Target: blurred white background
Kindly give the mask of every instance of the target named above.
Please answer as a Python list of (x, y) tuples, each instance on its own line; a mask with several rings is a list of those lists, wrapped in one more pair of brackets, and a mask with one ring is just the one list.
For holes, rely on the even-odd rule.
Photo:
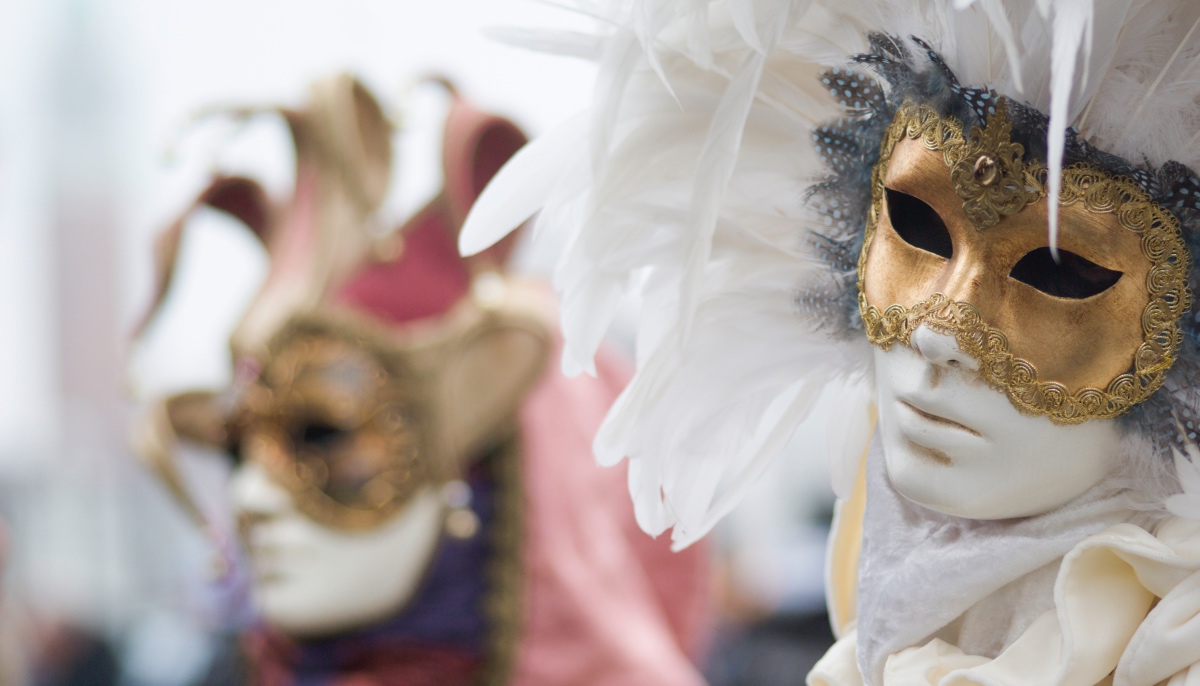
[[(0, 0), (0, 528), (9, 529), (12, 547), (0, 580), (0, 686), (16, 654), (31, 655), (63, 622), (105, 636), (124, 664), (120, 684), (191, 684), (216, 649), (213, 637), (245, 620), (243, 589), (235, 582), (214, 584), (208, 573), (214, 550), (132, 455), (126, 435), (135, 408), (130, 392), (220, 386), (228, 379), (227, 333), (264, 271), (264, 258), (254, 242), (216, 213), (198, 215), (187, 236), (174, 299), (140, 350), (132, 351), (127, 336), (151, 297), (151, 238), (192, 200), (216, 167), (258, 177), (277, 198), (285, 197), (292, 182), (291, 144), (282, 122), (264, 116), (241, 128), (219, 118), (189, 125), (198, 111), (216, 105), (301, 105), (310, 81), (342, 70), (360, 75), (399, 125), (393, 189), (383, 220), (397, 223), (434, 193), (440, 184), (440, 124), (447, 99), (436, 87), (413, 88), (417, 76), (446, 74), (479, 106), (509, 116), (534, 136), (588, 104), (594, 69), (590, 63), (526, 52), (484, 38), (485, 26), (591, 28), (590, 19), (532, 0)], [(829, 501), (824, 445), (796, 445), (718, 536), (725, 572), (750, 614), (820, 612), (823, 517)], [(193, 453), (186, 462), (212, 513), (222, 513), (222, 461)], [(526, 265), (547, 272), (556, 246), (544, 245), (526, 253)]]
[[(187, 665), (204, 661), (204, 635), (231, 623), (238, 589), (216, 588), (205, 575), (212, 549), (136, 462), (125, 439), (133, 409), (128, 390), (219, 384), (227, 373), (224, 332), (263, 271), (262, 257), (248, 240), (210, 216), (187, 242), (175, 315), (169, 311), (137, 357), (133, 379), (126, 377), (130, 329), (150, 297), (152, 236), (194, 197), (215, 167), (251, 173), (281, 197), (291, 184), (291, 148), (281, 122), (261, 117), (242, 130), (218, 119), (187, 127), (196, 111), (212, 105), (302, 104), (309, 81), (344, 69), (361, 76), (401, 126), (388, 221), (398, 221), (438, 189), (440, 119), (446, 98), (434, 88), (412, 89), (415, 77), (433, 72), (449, 75), (476, 105), (510, 116), (534, 135), (588, 103), (592, 65), (571, 59), (554, 59), (498, 44), (482, 36), (484, 26), (588, 26), (588, 20), (542, 2), (505, 0), (0, 0), (0, 515), (13, 540), (3, 578), (8, 610), (26, 624), (1, 635), (31, 642), (63, 620), (114, 638), (126, 661), (125, 683), (186, 683)], [(220, 476), (200, 460), (194, 460), (197, 477), (218, 485)]]

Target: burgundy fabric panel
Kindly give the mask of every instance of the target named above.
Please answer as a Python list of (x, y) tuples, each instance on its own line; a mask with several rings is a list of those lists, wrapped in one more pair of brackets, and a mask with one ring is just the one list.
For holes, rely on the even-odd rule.
[(335, 301), (390, 323), (399, 324), (443, 314), (469, 292), (470, 276), (445, 225), (444, 220), (433, 204), (414, 217), (404, 240), (403, 252), (399, 259), (388, 262), (369, 264), (352, 277), (335, 296)]
[(267, 239), (272, 208), (271, 203), (264, 189), (254, 180), (242, 177), (224, 177), (214, 181), (210, 187), (201, 195), (200, 202), (233, 216), (244, 224), (265, 244)]
[(405, 642), (401, 643), (375, 643), (364, 646), (343, 646), (335, 665), (313, 665), (303, 670), (295, 667), (300, 650), (295, 643), (269, 631), (263, 630), (249, 634), (244, 645), (253, 670), (250, 683), (254, 686), (472, 686), (477, 683), (483, 659), (476, 654), (452, 647)]

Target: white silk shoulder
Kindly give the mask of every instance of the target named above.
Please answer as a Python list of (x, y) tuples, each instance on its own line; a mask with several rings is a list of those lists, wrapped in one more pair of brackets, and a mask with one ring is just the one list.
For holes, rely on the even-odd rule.
[[(882, 686), (1024, 686), (1028, 684), (1142, 686), (1195, 686), (1200, 684), (1200, 522), (1174, 518), (1163, 521), (1155, 536), (1132, 524), (1117, 524), (1079, 543), (1065, 556), (1054, 587), (1055, 608), (1042, 614), (1019, 638), (994, 659), (968, 654), (939, 638), (895, 653), (887, 659)], [(849, 630), (808, 675), (808, 686), (860, 686), (864, 683), (856, 663), (857, 631)]]

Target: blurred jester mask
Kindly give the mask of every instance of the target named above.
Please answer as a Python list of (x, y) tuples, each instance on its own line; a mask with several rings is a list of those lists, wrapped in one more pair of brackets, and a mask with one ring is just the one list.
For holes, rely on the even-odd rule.
[[(138, 437), (142, 454), (196, 519), (213, 531), (175, 459), (182, 439), (217, 448), (238, 462), (228, 488), (261, 621), (245, 638), (255, 683), (388, 683), (491, 684), (642, 683), (693, 686), (702, 682), (686, 651), (701, 643), (708, 589), (704, 550), (676, 555), (638, 530), (626, 499), (624, 471), (599, 469), (592, 459), (592, 438), (627, 377), (620, 359), (600, 359), (593, 377), (570, 379), (548, 367), (556, 307), (549, 290), (506, 273), (512, 239), (471, 258), (460, 258), (455, 243), (468, 210), (493, 175), (526, 141), (511, 121), (473, 109), (451, 89), (442, 148), (443, 190), (396, 231), (383, 237), (370, 230), (389, 184), (389, 128), (377, 104), (356, 81), (343, 77), (317, 84), (304, 110), (283, 112), (296, 146), (296, 185), (289, 203), (273, 206), (256, 182), (219, 176), (195, 203), (234, 216), (262, 241), (270, 271), (230, 338), (234, 377), (228, 387), (152, 398)], [(173, 267), (190, 210), (162, 236), (159, 258), (162, 278), (151, 314), (167, 306)]]
[[(542, 372), (550, 344), (543, 299), (501, 273), (511, 242), (471, 260), (460, 260), (454, 249), (457, 228), (483, 185), (526, 139), (509, 121), (479, 112), (454, 95), (443, 146), (446, 184), (441, 194), (397, 231), (382, 237), (371, 232), (372, 220), (386, 193), (391, 162), (390, 128), (374, 98), (357, 82), (344, 76), (316, 84), (306, 109), (281, 111), (290, 128), (297, 151), (296, 188), (289, 204), (274, 207), (254, 180), (218, 176), (195, 204), (223, 211), (244, 223), (265, 246), (271, 265), (263, 286), (230, 338), (236, 378), (228, 390), (181, 393), (156, 402), (140, 434), (142, 452), (195, 518), (203, 519), (173, 461), (173, 445), (179, 437), (226, 450), (237, 460), (259, 463), (309, 517), (332, 528), (359, 530), (374, 528), (401, 510), (417, 490), (459, 479), (480, 451), (511, 433), (517, 406)], [(160, 287), (148, 321), (166, 300), (177, 253), (189, 211), (159, 239)]]

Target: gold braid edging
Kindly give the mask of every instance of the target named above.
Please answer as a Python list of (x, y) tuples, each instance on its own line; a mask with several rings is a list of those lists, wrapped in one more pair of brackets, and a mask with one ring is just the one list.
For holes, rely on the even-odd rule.
[(500, 447), (489, 466), (496, 488), (493, 519), (489, 542), (491, 549), (486, 569), (487, 590), (484, 600), (484, 612), (488, 622), (487, 655), (479, 682), (480, 686), (504, 686), (510, 682), (515, 665), (517, 648), (523, 629), (523, 584), (525, 573), (522, 550), (525, 536), (524, 517), (524, 496), (522, 472), (523, 448), (522, 434), (518, 433)]
[[(882, 210), (885, 176), (895, 145), (904, 138), (920, 140), (928, 149), (942, 152), (966, 211), (978, 229), (985, 228), (975, 219), (1012, 214), (1045, 195), (1046, 169), (1039, 164), (1004, 168), (1003, 197), (988, 198), (962, 186), (959, 170), (983, 153), (998, 159), (1020, 161), (1021, 147), (1006, 140), (1012, 126), (1004, 120), (1004, 100), (1000, 100), (987, 128), (1003, 130), (1005, 141), (974, 129), (971, 143), (966, 143), (959, 121), (941, 117), (928, 106), (907, 103), (901, 107), (883, 139), (880, 159), (872, 171), (872, 200), (858, 265), (858, 302), (867, 337), (875, 345), (886, 351), (897, 342), (909, 346), (912, 333), (921, 323), (940, 333), (954, 336), (961, 351), (979, 362), (979, 375), (991, 386), (1006, 393), (1013, 405), (1024, 414), (1044, 415), (1057, 424), (1076, 424), (1087, 420), (1116, 417), (1147, 398), (1163, 384), (1166, 371), (1174, 364), (1182, 336), (1180, 320), (1192, 301), (1188, 278), (1191, 260), (1176, 216), (1155, 202), (1132, 180), (1116, 177), (1082, 164), (1063, 169), (1059, 202), (1065, 206), (1080, 203), (1091, 213), (1115, 213), (1121, 226), (1140, 235), (1142, 251), (1152, 265), (1146, 284), (1151, 299), (1142, 314), (1143, 341), (1135, 353), (1133, 371), (1119, 375), (1104, 389), (1085, 387), (1072, 394), (1062, 383), (1041, 381), (1033, 364), (1010, 353), (1008, 339), (1002, 332), (987, 325), (974, 305), (957, 302), (938, 292), (909, 308), (894, 304), (883, 311), (867, 302), (864, 286), (866, 260)], [(993, 149), (999, 143), (1017, 147), (1015, 159), (1011, 148)], [(974, 217), (969, 206), (974, 198), (978, 211)]]

